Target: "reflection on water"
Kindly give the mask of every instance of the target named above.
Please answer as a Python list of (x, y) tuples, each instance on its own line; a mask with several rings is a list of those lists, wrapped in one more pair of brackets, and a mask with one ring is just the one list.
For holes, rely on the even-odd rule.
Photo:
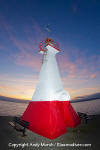
[[(28, 105), (29, 104), (21, 103), (9, 102), (0, 100), (0, 116), (11, 116), (22, 115)], [(92, 101), (79, 102), (77, 103), (72, 103), (72, 105), (76, 111), (77, 112), (81, 112), (91, 114), (100, 114), (100, 99)]]

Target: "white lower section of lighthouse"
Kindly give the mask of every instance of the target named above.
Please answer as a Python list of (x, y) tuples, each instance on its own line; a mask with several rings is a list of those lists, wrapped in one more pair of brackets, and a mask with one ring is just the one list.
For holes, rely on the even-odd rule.
[(32, 98), (32, 101), (68, 101), (70, 100), (70, 96), (67, 91), (64, 90), (61, 80), (57, 64), (56, 60), (56, 56), (55, 56), (59, 51), (52, 47), (53, 46), (48, 45), (47, 47), (46, 45), (46, 51), (43, 51), (44, 59), (43, 57), (43, 62), (40, 72), (38, 83), (36, 89)]

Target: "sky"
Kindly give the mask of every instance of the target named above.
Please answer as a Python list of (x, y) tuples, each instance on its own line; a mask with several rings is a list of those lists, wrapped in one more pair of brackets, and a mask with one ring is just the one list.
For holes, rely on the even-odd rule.
[[(60, 0), (62, 1), (54, 0), (47, 1), (45, 0), (0, 0), (0, 96), (4, 96), (13, 98), (26, 99), (31, 99), (37, 84), (39, 73), (41, 67), (42, 61), (42, 55), (39, 54), (39, 43), (44, 40), (48, 36), (54, 40), (59, 43), (60, 47), (60, 53), (57, 54), (57, 60), (64, 88), (68, 91), (72, 99), (73, 98), (88, 95), (92, 95), (100, 92), (100, 2), (96, 0)], [(48, 24), (51, 31), (48, 35), (46, 27)]]

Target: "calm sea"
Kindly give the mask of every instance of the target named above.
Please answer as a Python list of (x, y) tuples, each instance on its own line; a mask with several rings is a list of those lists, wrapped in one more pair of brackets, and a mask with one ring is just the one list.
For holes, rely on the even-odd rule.
[[(27, 108), (28, 104), (24, 103), (8, 102), (9, 101), (0, 100), (0, 116), (11, 116), (22, 115), (26, 108)], [(79, 102), (77, 103), (72, 103), (72, 105), (76, 111), (77, 112), (81, 112), (93, 115), (96, 114), (100, 114), (100, 99), (92, 101)]]

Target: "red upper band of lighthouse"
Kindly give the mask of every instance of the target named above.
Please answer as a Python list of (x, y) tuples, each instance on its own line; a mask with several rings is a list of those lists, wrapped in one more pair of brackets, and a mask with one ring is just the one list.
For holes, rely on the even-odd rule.
[(50, 45), (52, 47), (59, 51), (59, 44), (55, 42), (55, 41), (50, 38), (46, 38), (45, 40), (40, 43), (39, 48), (40, 46), (40, 51), (45, 51), (46, 46)]
[(80, 119), (78, 115), (74, 110), (71, 104), (70, 103), (70, 97), (69, 93), (65, 90), (62, 84), (60, 75), (58, 67), (56, 60), (56, 55), (59, 51), (59, 47), (57, 43), (52, 40), (51, 38), (47, 38), (47, 39), (41, 42), (40, 45), (40, 53), (44, 54), (43, 55), (43, 60), (39, 76), (37, 85), (34, 93), (32, 97), (32, 99), (23, 115), (22, 114), (22, 119), (30, 123), (29, 129), (34, 132), (50, 139), (53, 139), (67, 132), (67, 127), (75, 127), (80, 124)]

